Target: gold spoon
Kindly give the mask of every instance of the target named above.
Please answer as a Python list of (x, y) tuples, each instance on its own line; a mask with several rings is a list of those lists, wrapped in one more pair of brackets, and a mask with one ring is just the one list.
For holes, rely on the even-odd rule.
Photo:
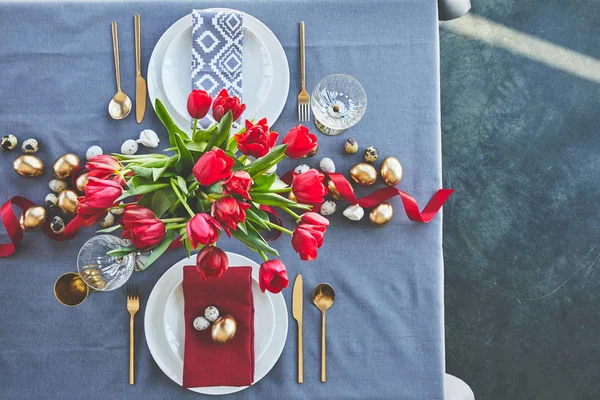
[(332, 286), (325, 283), (323, 283), (316, 286), (312, 293), (312, 298), (315, 305), (322, 313), (322, 317), (321, 356), (321, 382), (326, 382), (326, 311), (333, 305), (335, 298), (335, 292)]
[(126, 94), (122, 92), (120, 83), (119, 55), (117, 26), (116, 22), (111, 22), (112, 31), (113, 47), (115, 67), (117, 88), (118, 90), (110, 102), (108, 108), (109, 115), (114, 119), (118, 120), (123, 119), (128, 116), (132, 108), (132, 103), (130, 98)]

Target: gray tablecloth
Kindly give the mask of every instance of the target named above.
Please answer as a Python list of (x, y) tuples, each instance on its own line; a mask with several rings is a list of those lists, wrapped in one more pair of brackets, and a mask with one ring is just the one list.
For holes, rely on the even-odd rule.
[[(307, 61), (307, 85), (310, 90), (325, 75), (342, 72), (356, 77), (365, 87), (370, 102), (364, 119), (342, 137), (320, 136), (319, 156), (307, 161), (315, 167), (320, 157), (329, 156), (336, 160), (338, 171), (346, 171), (362, 157), (343, 155), (342, 144), (347, 135), (355, 137), (363, 150), (368, 145), (378, 146), (382, 157), (393, 155), (402, 161), (406, 173), (399, 187), (413, 194), (422, 206), (441, 185), (437, 9), (435, 0), (291, 1), (263, 1), (199, 2), (0, 3), (0, 133), (15, 133), (21, 141), (31, 136), (40, 140), (40, 157), (50, 166), (55, 158), (68, 151), (84, 155), (86, 148), (97, 143), (108, 152), (118, 151), (123, 140), (136, 137), (143, 128), (155, 129), (166, 143), (166, 133), (149, 105), (143, 124), (137, 125), (133, 114), (123, 121), (112, 121), (107, 115), (107, 102), (115, 92), (110, 20), (119, 23), (123, 91), (134, 95), (134, 53), (133, 14), (142, 14), (142, 58), (145, 67), (161, 33), (193, 8), (217, 6), (237, 8), (259, 18), (275, 32), (286, 50), (292, 79), (287, 104), (274, 128), (283, 133), (296, 124), (296, 96), (299, 91), (298, 20), (306, 21)], [(305, 384), (296, 384), (296, 326), (290, 314), (288, 342), (278, 363), (255, 387), (232, 396), (236, 398), (441, 399), (443, 368), (443, 301), (441, 215), (427, 225), (409, 222), (398, 199), (392, 200), (396, 212), (392, 224), (382, 229), (373, 228), (366, 220), (354, 224), (336, 213), (316, 262), (300, 262), (285, 236), (276, 243), (292, 281), (299, 272), (304, 274), (306, 299), (304, 316)], [(81, 306), (71, 309), (57, 304), (52, 291), (54, 281), (62, 273), (75, 270), (78, 248), (94, 234), (92, 228), (81, 232), (74, 240), (56, 244), (41, 234), (28, 234), (15, 255), (0, 260), (0, 397), (9, 399), (26, 398), (123, 398), (158, 399), (191, 398), (199, 396), (178, 386), (159, 370), (147, 348), (143, 331), (144, 303), (158, 278), (185, 254), (172, 250), (146, 272), (134, 274), (130, 281), (140, 286), (143, 304), (137, 319), (136, 386), (128, 386), (128, 319), (123, 292), (95, 293)], [(48, 190), (49, 168), (42, 177), (28, 180), (11, 172), (11, 162), (21, 151), (0, 154), (2, 203), (16, 193), (41, 203)], [(312, 286), (324, 281), (331, 283), (337, 291), (337, 301), (328, 314), (328, 383), (319, 383), (320, 317), (308, 298)], [(224, 239), (221, 247), (260, 260), (258, 256), (235, 241)], [(283, 172), (297, 164), (287, 159), (279, 168)], [(291, 287), (283, 293), (287, 303), (291, 304)], [(7, 242), (5, 231), (0, 232), (0, 240)]]

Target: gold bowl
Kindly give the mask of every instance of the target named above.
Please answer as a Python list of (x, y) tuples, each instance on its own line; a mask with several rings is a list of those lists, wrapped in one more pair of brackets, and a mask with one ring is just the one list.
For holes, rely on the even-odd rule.
[(54, 293), (57, 300), (63, 305), (71, 307), (77, 306), (85, 301), (89, 294), (90, 289), (81, 278), (79, 274), (75, 272), (70, 272), (62, 275), (57, 279), (54, 285)]

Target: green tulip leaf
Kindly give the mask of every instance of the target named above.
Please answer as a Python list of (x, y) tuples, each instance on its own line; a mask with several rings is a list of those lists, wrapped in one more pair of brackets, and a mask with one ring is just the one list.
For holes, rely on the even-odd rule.
[(185, 145), (183, 141), (180, 136), (176, 135), (174, 138), (179, 156), (175, 164), (176, 170), (180, 173), (192, 171), (191, 170), (194, 164), (194, 160), (192, 155), (189, 149)]
[(258, 159), (247, 165), (243, 169), (247, 171), (254, 179), (282, 160), (285, 156), (285, 150), (288, 145), (280, 145), (273, 147), (269, 153), (263, 157)]
[(150, 204), (150, 208), (158, 218), (161, 218), (163, 215), (178, 199), (175, 193), (171, 187), (166, 187), (157, 191), (152, 194), (152, 198)]
[(192, 138), (193, 142), (198, 142), (202, 141), (205, 142), (209, 140), (218, 130), (218, 126), (217, 124), (213, 124), (213, 125), (209, 127), (210, 128), (206, 130), (198, 129), (197, 130)]
[(96, 231), (96, 233), (109, 233), (117, 230), (121, 228), (121, 227), (118, 223), (117, 225), (102, 229)]
[[(271, 254), (275, 256), (279, 256), (277, 250), (269, 246), (265, 240), (253, 229), (247, 229), (247, 232), (245, 233), (238, 229), (234, 230), (236, 231), (231, 231), (231, 235), (243, 243), (252, 250), (257, 252), (262, 251)], [(252, 224), (248, 224), (248, 228), (252, 228)]]
[(155, 111), (157, 115), (167, 130), (169, 134), (169, 139), (170, 145), (174, 147), (177, 146), (176, 139), (177, 135), (181, 138), (188, 138), (187, 134), (180, 129), (173, 121), (171, 117), (161, 101), (157, 98), (155, 102)]
[(165, 238), (153, 249), (145, 264), (141, 269), (144, 270), (152, 264), (166, 251), (174, 239), (174, 231), (167, 231)]
[(123, 192), (123, 194), (116, 200), (122, 200), (129, 197), (153, 192), (155, 191), (169, 186), (169, 183), (156, 183), (154, 184), (150, 184), (140, 185), (128, 190)]
[(259, 176), (254, 180), (254, 184), (252, 186), (252, 190), (260, 191), (264, 191), (270, 189), (273, 184), (276, 180), (278, 176), (274, 173), (272, 174), (263, 174)]
[(299, 204), (287, 198), (282, 196), (275, 193), (263, 192), (252, 192), (251, 195), (254, 202), (265, 205), (283, 207), (291, 207), (309, 210), (312, 206)]
[(251, 221), (255, 223), (259, 226), (264, 229), (270, 230), (270, 227), (264, 222), (269, 220), (268, 215), (264, 211), (260, 210), (253, 205), (250, 209), (246, 210), (246, 218)]
[(120, 248), (108, 251), (106, 255), (114, 257), (121, 257), (129, 254), (138, 250), (134, 245), (130, 245), (130, 246)]
[(229, 136), (232, 124), (232, 116), (231, 111), (228, 111), (222, 118), (219, 123), (217, 133), (212, 135), (209, 140), (207, 144), (206, 149), (210, 150), (214, 147), (219, 147), (225, 140), (229, 138)]

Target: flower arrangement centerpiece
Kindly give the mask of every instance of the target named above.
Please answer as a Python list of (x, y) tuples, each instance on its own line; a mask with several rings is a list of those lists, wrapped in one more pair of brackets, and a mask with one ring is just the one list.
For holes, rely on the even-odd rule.
[[(169, 248), (181, 246), (189, 252), (198, 250), (196, 265), (203, 279), (218, 278), (228, 267), (227, 255), (214, 244), (222, 233), (238, 240), (259, 254), (264, 260), (260, 268), (259, 281), (261, 290), (277, 293), (288, 285), (285, 265), (277, 259), (278, 253), (263, 236), (264, 231), (276, 230), (291, 235), (292, 245), (302, 260), (315, 260), (329, 221), (311, 210), (311, 204), (321, 202), (327, 193), (323, 174), (314, 169), (294, 177), (290, 185), (284, 184), (274, 171), (277, 163), (285, 157), (300, 158), (317, 148), (317, 138), (301, 125), (292, 128), (278, 145), (279, 133), (270, 130), (266, 118), (255, 123), (247, 120), (240, 131), (231, 136), (232, 123), (240, 117), (246, 106), (236, 97), (231, 97), (224, 88), (214, 100), (205, 91), (195, 90), (188, 96), (187, 109), (194, 122), (191, 136), (176, 126), (163, 104), (157, 98), (155, 106), (156, 113), (168, 131), (170, 147), (163, 153), (137, 155), (101, 155), (91, 158), (86, 165), (88, 180), (84, 196), (79, 198), (76, 218), (81, 226), (91, 226), (110, 210), (122, 215), (119, 225), (98, 231), (107, 233), (122, 228), (122, 237), (130, 240), (132, 245), (108, 253), (114, 256), (144, 250), (152, 252), (145, 264), (146, 269)], [(273, 220), (273, 206), (289, 214), (298, 222), (293, 232)], [(211, 109), (216, 123), (205, 129), (198, 129), (198, 121), (206, 116)], [(295, 196), (287, 196), (292, 190)]]

